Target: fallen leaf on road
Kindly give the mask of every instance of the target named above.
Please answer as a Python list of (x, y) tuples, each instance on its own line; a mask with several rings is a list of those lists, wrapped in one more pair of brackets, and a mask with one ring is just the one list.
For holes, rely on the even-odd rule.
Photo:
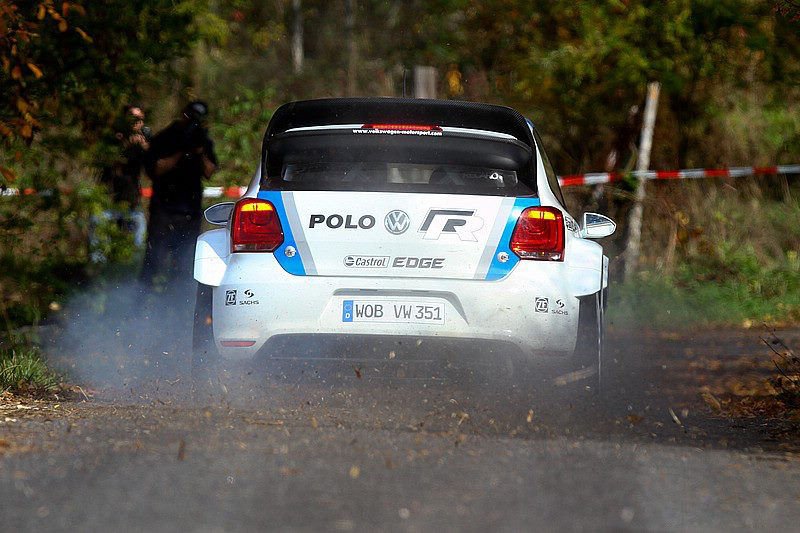
[(461, 411), (460, 412), (456, 412), (452, 413), (451, 417), (454, 418), (458, 418), (458, 424), (456, 424), (460, 426), (464, 421), (471, 419), (468, 413)]
[(534, 413), (532, 409), (531, 408), (528, 412), (526, 419), (527, 423), (532, 423), (534, 415)]
[(360, 467), (354, 465), (350, 468), (349, 472), (349, 476), (353, 479), (357, 479), (360, 475)]
[(177, 457), (178, 461), (183, 461), (185, 458), (185, 452), (186, 446), (185, 442), (182, 438), (179, 443), (178, 452)]
[(639, 415), (633, 414), (631, 414), (626, 416), (626, 420), (632, 425), (636, 425), (641, 422), (644, 418), (644, 417)]

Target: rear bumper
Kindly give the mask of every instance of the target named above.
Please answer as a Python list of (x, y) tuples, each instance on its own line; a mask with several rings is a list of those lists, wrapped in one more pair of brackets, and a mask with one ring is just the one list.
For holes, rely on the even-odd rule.
[[(220, 284), (213, 288), (213, 332), (220, 354), (227, 359), (251, 359), (274, 337), (288, 335), (371, 335), (427, 338), (432, 337), (488, 340), (514, 344), (526, 356), (533, 357), (542, 354), (567, 354), (573, 352), (577, 334), (579, 301), (569, 282), (576, 275), (563, 263), (526, 261), (519, 264), (509, 276), (497, 281), (414, 278), (295, 276), (284, 271), (271, 254), (235, 254), (230, 257)], [(438, 306), (444, 311), (444, 319), (439, 323), (347, 322), (342, 313), (346, 301), (411, 303)], [(587, 269), (586, 276), (599, 276), (599, 271)], [(235, 341), (237, 348), (225, 344)]]

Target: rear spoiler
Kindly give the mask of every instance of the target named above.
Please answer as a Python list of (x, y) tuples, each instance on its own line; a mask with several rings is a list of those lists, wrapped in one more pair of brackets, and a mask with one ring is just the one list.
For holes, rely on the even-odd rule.
[(283, 105), (276, 110), (268, 126), (264, 139), (264, 151), (271, 138), (293, 128), (320, 126), (339, 124), (416, 124), (455, 127), (496, 132), (508, 134), (531, 147), (535, 146), (531, 131), (525, 118), (515, 110), (505, 106), (461, 101), (399, 98), (334, 98), (292, 102)]

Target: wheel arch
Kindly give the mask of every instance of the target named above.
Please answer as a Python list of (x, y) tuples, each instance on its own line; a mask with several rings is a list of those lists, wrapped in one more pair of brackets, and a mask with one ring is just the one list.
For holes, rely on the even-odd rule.
[(221, 228), (208, 231), (200, 235), (196, 244), (194, 264), (194, 279), (201, 284), (215, 287), (220, 285), (224, 277), (227, 267), (230, 254), (227, 229)]

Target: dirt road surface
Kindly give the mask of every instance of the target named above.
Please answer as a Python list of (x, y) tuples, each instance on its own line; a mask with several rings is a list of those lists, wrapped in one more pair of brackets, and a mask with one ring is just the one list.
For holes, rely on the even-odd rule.
[[(750, 387), (759, 387), (770, 370), (769, 351), (757, 329), (670, 334), (613, 331), (609, 337), (604, 394), (599, 400), (576, 399), (575, 391), (541, 384), (534, 372), (492, 363), (475, 369), (405, 361), (404, 351), (378, 349), (376, 361), (272, 363), (267, 377), (255, 369), (238, 382), (229, 376), (208, 396), (192, 399), (180, 374), (135, 372), (121, 382), (91, 382), (77, 400), (22, 401), (7, 395), (0, 405), (0, 523), (5, 531), (241, 531), (264, 530), (330, 531), (641, 530), (798, 530), (800, 522), (800, 467), (797, 422), (733, 414), (729, 400)], [(788, 344), (800, 345), (800, 331), (781, 332)], [(128, 361), (129, 366), (152, 369), (156, 362)]]

